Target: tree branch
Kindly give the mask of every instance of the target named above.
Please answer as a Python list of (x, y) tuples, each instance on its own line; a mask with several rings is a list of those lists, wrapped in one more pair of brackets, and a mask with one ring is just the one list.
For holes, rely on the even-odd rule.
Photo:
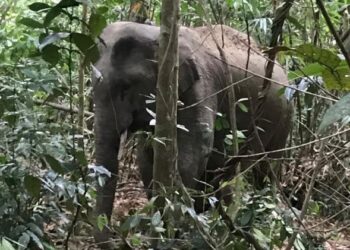
[[(68, 107), (63, 105), (51, 102), (42, 101), (38, 100), (34, 100), (34, 103), (37, 105), (44, 105), (49, 106), (55, 109), (62, 111), (68, 112), (79, 113), (79, 110), (75, 108), (72, 109), (72, 110)], [(94, 112), (84, 111), (84, 116), (89, 117), (90, 117), (94, 116)]]

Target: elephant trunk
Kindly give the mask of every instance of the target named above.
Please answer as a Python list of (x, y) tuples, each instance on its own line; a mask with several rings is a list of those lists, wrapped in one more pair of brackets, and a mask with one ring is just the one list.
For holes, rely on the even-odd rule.
[[(118, 161), (117, 157), (120, 141), (120, 135), (117, 128), (116, 118), (114, 119), (113, 112), (107, 108), (100, 108), (96, 105), (95, 115), (95, 144), (96, 152), (95, 150), (96, 165), (105, 167), (111, 174), (111, 176), (106, 178), (104, 186), (97, 185), (97, 194), (95, 214), (95, 224), (98, 216), (105, 214), (110, 222), (117, 183)], [(108, 239), (106, 227), (102, 232), (98, 230), (97, 226), (95, 226), (95, 240), (98, 242), (102, 242)]]

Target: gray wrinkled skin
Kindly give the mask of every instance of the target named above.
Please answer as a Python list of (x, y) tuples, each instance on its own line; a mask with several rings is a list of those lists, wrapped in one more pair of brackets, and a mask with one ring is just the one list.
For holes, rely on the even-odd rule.
[[(101, 36), (105, 44), (100, 44), (100, 58), (95, 66), (103, 76), (99, 80), (94, 79), (95, 125), (96, 149), (96, 164), (105, 166), (112, 174), (106, 185), (98, 190), (96, 214), (105, 214), (110, 218), (113, 205), (118, 164), (117, 157), (121, 133), (126, 131), (133, 132), (137, 130), (150, 130), (149, 122), (152, 118), (146, 111), (146, 107), (155, 111), (155, 106), (145, 104), (146, 95), (155, 94), (157, 71), (157, 41), (159, 34), (159, 27), (125, 22), (119, 22), (107, 26)], [(179, 37), (180, 64), (179, 73), (179, 98), (186, 106), (199, 102), (191, 108), (178, 111), (178, 123), (185, 126), (190, 132), (178, 130), (178, 166), (184, 184), (191, 188), (201, 188), (195, 179), (209, 181), (204, 179), (206, 169), (216, 169), (224, 165), (224, 158), (219, 154), (212, 152), (212, 147), (223, 152), (223, 138), (228, 131), (215, 132), (214, 123), (218, 112), (228, 113), (229, 108), (226, 92), (206, 98), (229, 84), (225, 66), (213, 38), (223, 47), (233, 83), (246, 77), (245, 70), (248, 58), (248, 40), (246, 35), (226, 26), (215, 26), (211, 35), (209, 27), (201, 27), (193, 29), (181, 27)], [(267, 95), (262, 115), (259, 121), (259, 139), (252, 133), (247, 135), (250, 139), (243, 153), (268, 151), (284, 147), (290, 127), (292, 108), (283, 95), (278, 93), (282, 86), (272, 83)], [(237, 125), (239, 130), (247, 130), (253, 123), (254, 111), (258, 101), (258, 94), (262, 87), (263, 79), (255, 76), (235, 86), (236, 100), (249, 97), (249, 101), (242, 101), (250, 112), (244, 112), (237, 107)], [(145, 187), (149, 186), (152, 176), (152, 149), (144, 146), (141, 137), (138, 148), (138, 160)], [(261, 76), (265, 75), (266, 60), (261, 56), (256, 45), (252, 40), (249, 58), (249, 71)], [(288, 83), (286, 75), (279, 65), (275, 65), (273, 79), (284, 84)], [(109, 236), (106, 231), (100, 232), (96, 230), (95, 237), (97, 242), (107, 241)], [(260, 176), (266, 174), (265, 170), (258, 171)], [(279, 157), (279, 153), (272, 156)]]

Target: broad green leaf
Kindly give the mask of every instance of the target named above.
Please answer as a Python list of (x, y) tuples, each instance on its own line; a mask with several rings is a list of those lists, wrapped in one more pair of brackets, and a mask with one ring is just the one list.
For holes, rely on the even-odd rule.
[(250, 210), (246, 210), (248, 211), (245, 211), (243, 215), (240, 218), (241, 227), (242, 226), (247, 226), (253, 218), (253, 212)]
[(43, 24), (31, 18), (29, 18), (25, 17), (27, 18), (22, 18), (19, 22), (19, 23), (27, 26), (31, 28), (42, 28), (44, 27)]
[(72, 7), (80, 5), (80, 1), (72, 0), (62, 0), (54, 7), (65, 8)]
[(53, 170), (57, 173), (60, 174), (64, 174), (65, 172), (65, 171), (61, 163), (53, 157), (50, 155), (45, 155), (44, 158), (45, 161), (51, 168)]
[(81, 51), (85, 54), (90, 48), (94, 47), (95, 43), (90, 36), (84, 34), (78, 33), (72, 33), (71, 35), (73, 43), (78, 47), (80, 51)]
[(2, 237), (0, 244), (0, 250), (15, 250), (15, 249), (9, 241), (4, 237)]
[(41, 237), (45, 236), (44, 235), (42, 229), (40, 229), (40, 227), (32, 222), (30, 222), (26, 225), (29, 227), (30, 231)]
[(59, 47), (51, 44), (44, 47), (41, 52), (42, 57), (45, 61), (49, 63), (53, 66), (57, 64), (60, 58)]
[(159, 211), (158, 211), (152, 216), (151, 223), (153, 226), (158, 226), (161, 222), (161, 215)]
[(32, 4), (31, 4), (28, 6), (30, 10), (35, 11), (39, 11), (41, 10), (50, 8), (50, 5), (46, 4), (47, 3), (36, 2)]
[(104, 227), (108, 225), (108, 219), (106, 215), (104, 214), (100, 214), (97, 218), (97, 226), (100, 231), (102, 231)]
[(241, 110), (242, 111), (246, 113), (248, 112), (248, 109), (246, 105), (240, 102), (239, 101), (238, 106)]
[(291, 23), (297, 28), (302, 31), (304, 31), (305, 27), (300, 23), (300, 19), (298, 19), (294, 17), (290, 16), (292, 15), (287, 15), (287, 20)]
[(313, 62), (317, 62), (331, 69), (338, 67), (341, 62), (341, 60), (336, 54), (329, 50), (317, 47), (315, 45), (309, 44), (305, 44), (298, 46), (295, 50), (297, 53), (302, 55), (305, 59), (310, 61)]
[(263, 232), (256, 228), (253, 228), (253, 233), (256, 238), (260, 243), (261, 244), (267, 249), (268, 249), (267, 244), (268, 242), (269, 244), (270, 240), (267, 236), (263, 234)]
[(97, 37), (102, 31), (105, 27), (106, 27), (107, 23), (106, 19), (101, 14), (93, 13), (92, 13), (89, 20), (89, 26), (90, 32), (93, 37)]
[(84, 54), (85, 54), (84, 65), (90, 65), (88, 64), (93, 63), (97, 62), (97, 61), (99, 57), (99, 53), (98, 49), (97, 44), (95, 44), (87, 50)]
[(28, 233), (35, 244), (36, 244), (37, 248), (42, 249), (44, 249), (43, 245), (41, 241), (37, 235), (32, 232), (28, 230), (26, 232)]
[(59, 33), (54, 33), (45, 37), (42, 41), (39, 46), (39, 50), (41, 50), (48, 45), (53, 43), (57, 41), (68, 37), (70, 33), (64, 32), (57, 32)]
[(342, 66), (332, 69), (328, 69), (326, 68), (323, 72), (322, 76), (326, 87), (331, 90), (350, 90), (350, 72), (348, 66)]
[(30, 236), (25, 232), (24, 231), (18, 241), (18, 242), (20, 245), (18, 248), (18, 249), (23, 250), (27, 249), (28, 245), (30, 241)]
[(323, 117), (320, 125), (318, 129), (318, 133), (322, 133), (328, 126), (335, 123), (344, 118), (348, 116), (350, 116), (350, 94), (347, 94), (336, 103), (328, 109)]
[(108, 10), (108, 7), (104, 6), (101, 6), (97, 8), (96, 13), (97, 13), (101, 15), (101, 14), (105, 14)]
[(44, 27), (48, 27), (55, 18), (62, 12), (61, 8), (59, 8), (55, 6), (56, 7), (52, 7), (47, 13), (44, 19)]
[(311, 63), (309, 64), (308, 64), (300, 70), (288, 72), (288, 79), (294, 79), (306, 76), (321, 76), (323, 71), (326, 68), (318, 63)]
[(24, 185), (26, 189), (30, 195), (36, 198), (39, 198), (40, 196), (41, 184), (41, 180), (38, 178), (34, 176), (30, 175), (26, 175), (24, 179)]
[(129, 216), (126, 221), (122, 224), (120, 229), (125, 232), (126, 232), (135, 227), (138, 226), (141, 220), (141, 217), (140, 216), (136, 214), (137, 215)]

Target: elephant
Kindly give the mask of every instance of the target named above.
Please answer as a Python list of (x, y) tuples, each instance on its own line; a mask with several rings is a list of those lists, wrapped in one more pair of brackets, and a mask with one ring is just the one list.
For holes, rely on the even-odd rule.
[[(224, 137), (231, 129), (219, 130), (215, 128), (216, 120), (222, 113), (230, 116), (230, 110), (236, 114), (235, 122), (238, 130), (243, 131), (247, 138), (247, 143), (240, 147), (240, 153), (255, 153), (280, 149), (285, 146), (290, 128), (293, 109), (291, 102), (280, 92), (284, 87), (277, 83), (287, 84), (288, 80), (285, 71), (279, 64), (275, 64), (271, 82), (264, 95), (263, 107), (257, 115), (261, 102), (261, 93), (264, 85), (265, 65), (267, 60), (260, 51), (255, 41), (239, 31), (224, 25), (212, 25), (214, 26), (191, 28), (179, 27), (179, 78), (178, 87), (179, 99), (183, 105), (178, 108), (177, 123), (183, 125), (188, 131), (178, 130), (178, 169), (183, 182), (186, 187), (194, 189), (202, 189), (198, 180), (207, 181), (206, 177), (210, 170), (217, 170), (225, 164), (225, 152)], [(100, 56), (94, 67), (99, 74), (93, 74), (93, 97), (95, 108), (95, 151), (96, 165), (102, 165), (112, 173), (103, 187), (98, 187), (95, 215), (106, 214), (110, 221), (117, 181), (118, 161), (118, 152), (122, 135), (125, 131), (132, 133), (138, 130), (152, 131), (150, 122), (153, 118), (145, 108), (155, 111), (155, 104), (146, 104), (147, 95), (155, 94), (158, 69), (157, 56), (160, 27), (128, 22), (117, 22), (107, 26), (102, 32), (99, 46)], [(152, 167), (153, 155), (152, 148), (144, 145), (143, 140), (140, 140), (138, 150), (138, 162), (144, 186), (148, 186), (152, 180)], [(107, 231), (100, 232), (96, 229), (95, 238), (98, 243), (108, 239)], [(231, 83), (234, 87), (234, 111), (231, 107), (227, 88)], [(277, 152), (268, 156), (280, 158), (281, 154)]]

